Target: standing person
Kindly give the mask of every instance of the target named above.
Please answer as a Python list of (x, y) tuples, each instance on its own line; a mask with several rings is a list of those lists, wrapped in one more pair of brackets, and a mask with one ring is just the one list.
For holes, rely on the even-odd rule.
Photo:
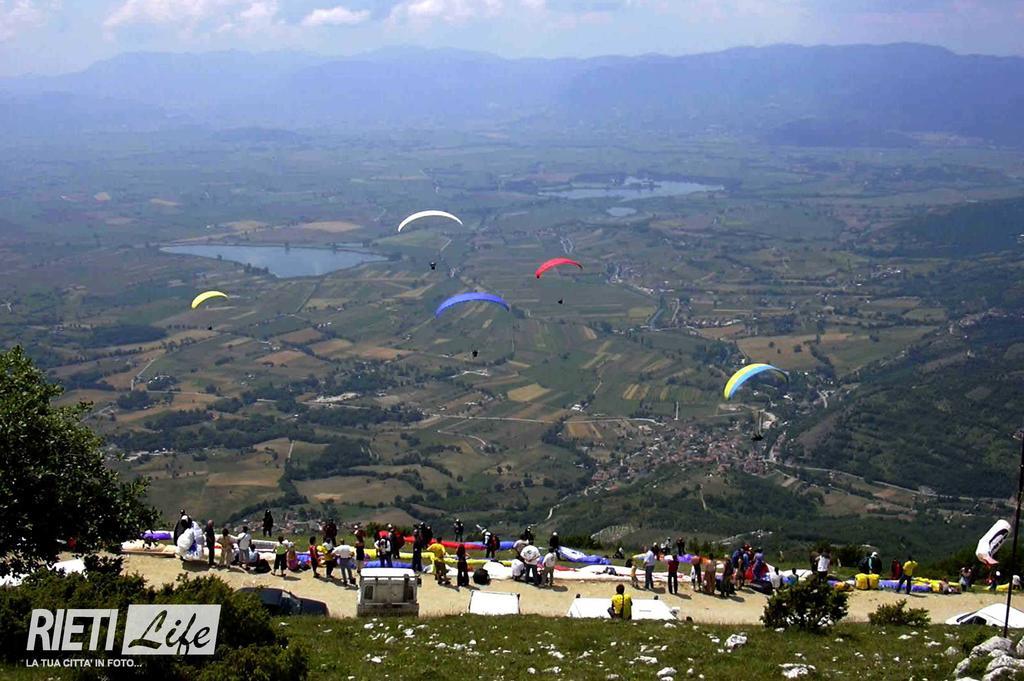
[(534, 537), (532, 525), (528, 525), (523, 533), (523, 538), (531, 545), (534, 541), (535, 537)]
[(890, 567), (891, 575), (891, 579), (895, 580), (899, 579), (902, 573), (902, 567), (898, 559), (894, 558), (891, 563)]
[(829, 550), (824, 550), (819, 554), (817, 558), (815, 570), (819, 583), (827, 583), (828, 574), (830, 567), (831, 559)]
[(340, 545), (335, 548), (332, 552), (335, 564), (339, 571), (343, 585), (356, 584), (352, 569), (352, 564), (354, 552), (353, 548), (343, 541)]
[(230, 533), (229, 529), (226, 525), (222, 530), (220, 541), (221, 546), (220, 567), (229, 569), (234, 560), (234, 555), (235, 539)]
[(685, 553), (686, 542), (684, 537), (679, 537), (676, 541), (676, 555), (681, 558)]
[(414, 526), (413, 539), (413, 548), (411, 569), (417, 573), (422, 572), (422, 553), (424, 546), (422, 524)]
[(335, 521), (332, 517), (323, 525), (323, 533), (325, 541), (329, 541), (333, 544), (337, 545), (337, 537), (338, 529)]
[(252, 535), (250, 534), (248, 526), (242, 526), (242, 532), (237, 538), (237, 544), (239, 551), (239, 561), (245, 571), (249, 571), (251, 560), (251, 551)]
[(271, 537), (274, 524), (273, 516), (269, 508), (266, 508), (263, 520), (263, 537)]
[(445, 561), (446, 551), (440, 536), (434, 542), (427, 547), (427, 551), (432, 555), (432, 566), (435, 578), (437, 584), (448, 584), (447, 567)]
[(557, 563), (558, 554), (554, 550), (550, 550), (545, 556), (542, 564), (544, 569), (543, 576), (543, 581), (547, 586), (552, 587), (554, 586), (554, 577), (555, 567)]
[(901, 575), (897, 584), (897, 593), (899, 592), (902, 584), (906, 581), (906, 592), (909, 596), (911, 592), (911, 585), (918, 563), (914, 561), (912, 556), (908, 555), (907, 561), (903, 563), (901, 573)]
[(485, 557), (488, 557), (492, 560), (496, 560), (498, 551), (500, 546), (500, 538), (497, 534), (492, 532), (489, 545), (486, 548)]
[(781, 589), (784, 582), (780, 573), (778, 567), (774, 567), (772, 571), (769, 572), (768, 578), (774, 593)]
[(391, 544), (387, 534), (385, 533), (378, 538), (375, 544), (378, 562), (380, 567), (393, 567), (391, 553)]
[(678, 572), (680, 561), (680, 554), (670, 552), (667, 556), (667, 564), (668, 568), (667, 581), (667, 587), (668, 593), (678, 595)]
[(691, 587), (694, 592), (697, 592), (701, 590), (702, 577), (701, 558), (697, 553), (691, 556), (690, 564), (691, 568), (690, 576), (691, 582)]
[(396, 561), (400, 559), (401, 548), (405, 545), (405, 539), (401, 532), (396, 528), (392, 526), (390, 533), (389, 540), (392, 560)]
[(764, 580), (767, 575), (767, 564), (765, 560), (763, 548), (758, 547), (754, 553), (753, 557), (752, 572), (753, 580), (756, 581)]
[(870, 555), (867, 560), (868, 573), (879, 575), (881, 574), (882, 562), (880, 557), (877, 551), (873, 551)]
[(286, 559), (288, 550), (288, 546), (283, 535), (278, 537), (277, 543), (274, 548), (275, 560), (271, 573), (272, 575), (280, 569), (280, 576), (284, 578), (287, 565)]
[(647, 549), (643, 556), (643, 562), (645, 577), (644, 588), (648, 590), (652, 590), (654, 585), (653, 582), (653, 573), (656, 561), (656, 555), (653, 547)]
[(213, 569), (215, 562), (215, 551), (216, 535), (214, 523), (213, 519), (209, 519), (204, 529), (204, 535), (205, 543), (208, 548), (209, 553), (208, 560), (208, 568)]
[(723, 571), (721, 581), (719, 585), (720, 592), (723, 598), (727, 597), (734, 592), (733, 575), (734, 567), (729, 555), (726, 555), (723, 562)]
[(454, 536), (454, 540), (459, 543), (462, 543), (464, 540), (464, 523), (458, 518), (456, 518), (453, 524)]
[(631, 596), (625, 593), (625, 589), (624, 585), (620, 584), (616, 586), (616, 593), (611, 599), (611, 604), (610, 613), (612, 618), (628, 620), (632, 619), (631, 613), (632, 603)]
[(710, 558), (702, 558), (703, 578), (703, 592), (708, 595), (713, 595), (716, 588), (716, 561)]
[[(485, 557), (490, 558), (490, 549), (491, 531), (486, 528), (482, 528), (482, 543), (484, 547), (485, 551)], [(478, 524), (478, 528), (480, 527)]]
[(640, 588), (637, 574), (639, 565), (643, 558), (643, 554), (636, 554), (626, 561), (625, 566), (630, 569), (630, 578), (631, 586), (636, 589)]
[(560, 557), (560, 540), (557, 531), (551, 533), (549, 540), (549, 550), (553, 552)]
[(428, 523), (422, 523), (422, 530), (424, 541), (424, 546), (430, 546), (433, 542), (433, 534), (431, 525)]
[(319, 564), (319, 555), (316, 543), (316, 536), (309, 536), (308, 547), (309, 562), (315, 580), (320, 577), (317, 571)]
[(354, 525), (354, 531), (356, 555), (357, 569), (360, 575), (365, 562), (365, 532), (358, 523)]
[(456, 550), (457, 564), (457, 587), (469, 586), (469, 577), (467, 555), (465, 544), (460, 542)]
[(971, 590), (972, 582), (972, 572), (970, 568), (965, 566), (960, 569), (960, 578), (959, 580), (961, 591), (965, 593)]

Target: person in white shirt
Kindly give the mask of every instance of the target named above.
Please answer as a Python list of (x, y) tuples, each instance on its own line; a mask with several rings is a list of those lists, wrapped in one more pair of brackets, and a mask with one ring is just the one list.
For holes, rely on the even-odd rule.
[(647, 549), (643, 556), (643, 561), (645, 573), (645, 578), (644, 589), (653, 590), (653, 573), (656, 561), (656, 554), (652, 547)]
[(511, 569), (512, 579), (515, 581), (519, 581), (523, 578), (526, 568), (525, 563), (517, 558), (512, 560), (511, 565)]
[(543, 560), (543, 566), (544, 570), (543, 575), (543, 582), (549, 586), (553, 586), (555, 566), (557, 562), (557, 553), (553, 550), (549, 550)]
[(781, 589), (783, 582), (782, 577), (778, 569), (778, 567), (774, 567), (772, 571), (769, 574), (769, 581), (772, 587), (773, 591), (777, 591)]
[[(353, 557), (356, 550), (343, 541), (341, 544), (332, 550), (331, 554), (334, 559), (334, 563), (341, 573), (342, 584), (349, 585), (356, 585), (353, 573)], [(331, 576), (331, 566), (328, 562), (327, 572), (327, 577)]]
[(515, 541), (512, 547), (512, 549), (516, 558), (520, 558), (522, 549), (529, 544), (523, 537), (521, 537)]
[(822, 551), (817, 558), (816, 571), (818, 579), (823, 583), (827, 581), (828, 573), (831, 561), (830, 555), (828, 551)]
[(239, 553), (239, 561), (242, 567), (248, 571), (252, 561), (251, 550), (252, 537), (247, 526), (243, 526), (241, 534), (236, 537), (236, 541)]

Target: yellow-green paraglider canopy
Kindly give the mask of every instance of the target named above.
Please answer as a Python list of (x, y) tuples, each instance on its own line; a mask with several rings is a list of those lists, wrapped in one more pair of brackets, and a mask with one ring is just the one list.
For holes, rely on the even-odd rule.
[(195, 309), (197, 308), (209, 299), (221, 297), (227, 299), (228, 295), (222, 292), (214, 290), (201, 293), (194, 298), (191, 304), (191, 309)]

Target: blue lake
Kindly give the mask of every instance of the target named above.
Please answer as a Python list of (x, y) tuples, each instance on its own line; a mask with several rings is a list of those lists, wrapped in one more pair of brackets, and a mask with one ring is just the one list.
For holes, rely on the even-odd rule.
[(259, 268), (267, 268), (272, 275), (281, 278), (288, 278), (325, 275), (332, 272), (349, 268), (368, 262), (375, 262), (387, 260), (382, 256), (364, 251), (352, 250), (337, 250), (301, 247), (218, 245), (183, 245), (162, 247), (161, 251), (166, 253), (196, 256), (226, 260)]

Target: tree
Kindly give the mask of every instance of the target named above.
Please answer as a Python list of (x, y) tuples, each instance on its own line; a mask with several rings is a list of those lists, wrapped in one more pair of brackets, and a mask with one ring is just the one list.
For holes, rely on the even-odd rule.
[(0, 485), (0, 575), (25, 572), (55, 560), (60, 551), (69, 550), (77, 554), (86, 554), (121, 541), (138, 537), (140, 531), (152, 527), (157, 513), (142, 501), (147, 481), (122, 482), (114, 471), (104, 465), (100, 438), (81, 422), (91, 406), (85, 403), (57, 408), (50, 403), (63, 392), (61, 386), (49, 383), (19, 346), (0, 355)]

